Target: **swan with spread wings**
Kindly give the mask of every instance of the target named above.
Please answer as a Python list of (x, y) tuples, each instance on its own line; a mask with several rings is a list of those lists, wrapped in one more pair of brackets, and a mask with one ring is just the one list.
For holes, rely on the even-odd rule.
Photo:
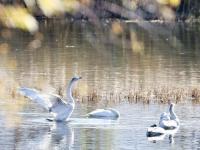
[[(35, 89), (25, 87), (21, 87), (19, 90), (19, 93), (24, 96), (32, 100), (32, 101), (37, 103), (47, 110), (52, 114), (53, 114), (54, 118), (53, 120), (56, 121), (65, 121), (69, 119), (74, 109), (75, 105), (74, 99), (72, 95), (72, 92), (74, 84), (80, 79), (82, 78), (80, 77), (73, 77), (69, 83), (67, 90), (66, 101), (59, 96), (54, 94), (46, 94), (39, 91)], [(51, 120), (53, 119), (49, 119), (47, 120)]]

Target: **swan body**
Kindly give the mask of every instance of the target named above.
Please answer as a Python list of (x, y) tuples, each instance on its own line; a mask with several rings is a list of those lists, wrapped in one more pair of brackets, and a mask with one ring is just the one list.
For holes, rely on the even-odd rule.
[[(27, 97), (34, 102), (38, 103), (40, 105), (47, 110), (52, 114), (53, 114), (54, 118), (53, 120), (58, 121), (64, 121), (69, 119), (74, 109), (75, 105), (74, 98), (73, 100), (72, 93), (72, 89), (74, 85), (74, 83), (80, 79), (82, 78), (80, 77), (73, 77), (70, 82), (67, 89), (67, 96), (66, 98), (67, 102), (59, 96), (54, 94), (45, 94), (35, 89), (30, 88), (22, 87), (19, 89), (19, 93), (24, 96)], [(47, 119), (50, 120), (52, 119)]]
[(103, 117), (108, 118), (119, 118), (120, 115), (118, 111), (112, 108), (108, 108), (104, 109), (97, 109), (87, 114), (88, 117), (97, 118), (105, 118)]
[(169, 109), (169, 113), (165, 113), (167, 112), (162, 113), (160, 117), (159, 126), (167, 130), (172, 130), (178, 128), (180, 124), (180, 122), (174, 111), (174, 108), (175, 104), (173, 103), (171, 103)]
[(146, 132), (147, 137), (155, 137), (160, 136), (165, 134), (165, 129), (162, 128), (157, 126), (158, 125), (152, 125), (151, 127), (147, 128), (147, 134)]

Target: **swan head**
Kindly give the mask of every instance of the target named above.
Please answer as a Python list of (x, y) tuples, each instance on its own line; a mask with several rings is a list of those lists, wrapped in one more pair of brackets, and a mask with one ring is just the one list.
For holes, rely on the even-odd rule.
[(74, 86), (75, 82), (81, 79), (82, 79), (82, 77), (76, 76), (72, 78), (68, 86), (67, 90), (67, 94), (71, 99), (72, 95), (72, 90)]
[(74, 82), (79, 80), (83, 78), (82, 77), (76, 76), (74, 77), (73, 77), (71, 81)]
[(171, 103), (169, 109), (171, 112), (174, 108), (175, 104), (173, 103)]
[(175, 106), (175, 103), (171, 103), (170, 106), (173, 107)]

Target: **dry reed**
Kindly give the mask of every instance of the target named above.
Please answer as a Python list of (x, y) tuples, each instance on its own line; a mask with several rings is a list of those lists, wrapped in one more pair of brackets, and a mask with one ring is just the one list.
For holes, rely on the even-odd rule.
[[(190, 101), (198, 103), (200, 102), (200, 87), (190, 87), (186, 88), (178, 87), (168, 87), (162, 86), (164, 87), (147, 88), (140, 88), (126, 91), (122, 91), (118, 92), (108, 91), (104, 93), (100, 90), (94, 89), (96, 90), (92, 90), (85, 95), (81, 95), (81, 93), (78, 89), (74, 90), (73, 94), (77, 101), (82, 102), (80, 103), (105, 101), (115, 103), (125, 102), (134, 103), (140, 102), (145, 103), (167, 103), (170, 101), (172, 101), (176, 103), (183, 102), (181, 103)], [(10, 88), (7, 90), (4, 89), (4, 93), (6, 96), (1, 95), (2, 98), (11, 99), (19, 99), (20, 97), (18, 93), (16, 88)], [(56, 90), (57, 94), (61, 95), (63, 98), (65, 91), (62, 87), (60, 87)]]
[(139, 102), (146, 103), (167, 103), (170, 101), (172, 101), (176, 103), (182, 102), (182, 103), (190, 101), (200, 102), (200, 88), (196, 87), (185, 88), (175, 87), (167, 87), (163, 86), (163, 87), (147, 89), (136, 89), (123, 92), (122, 91), (118, 93), (110, 91), (105, 94), (97, 90), (93, 90), (86, 96), (82, 96), (77, 89), (76, 91), (75, 89), (74, 96), (77, 98), (82, 102), (98, 102), (103, 100), (119, 103), (122, 101), (125, 101), (131, 103), (135, 103)]

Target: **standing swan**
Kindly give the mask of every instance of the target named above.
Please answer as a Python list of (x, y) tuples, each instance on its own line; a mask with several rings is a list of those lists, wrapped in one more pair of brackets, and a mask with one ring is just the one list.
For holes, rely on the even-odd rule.
[(112, 108), (107, 108), (105, 109), (97, 109), (87, 114), (88, 117), (95, 118), (113, 118), (114, 119), (119, 118), (120, 115), (118, 111)]
[(174, 111), (174, 108), (175, 104), (173, 103), (171, 103), (169, 109), (169, 114), (164, 112), (165, 113), (162, 113), (160, 118), (159, 125), (161, 127), (167, 130), (177, 129), (175, 128), (179, 127), (180, 123), (180, 122)]
[[(69, 119), (74, 109), (75, 105), (74, 98), (73, 100), (72, 94), (72, 90), (74, 85), (76, 81), (77, 81), (82, 78), (80, 77), (73, 77), (69, 83), (67, 90), (67, 96), (66, 98), (67, 102), (65, 102), (62, 98), (57, 95), (49, 94), (44, 94), (37, 90), (29, 88), (23, 87), (19, 89), (20, 94), (27, 97), (33, 101), (39, 104), (49, 111), (49, 112), (53, 114), (54, 118), (53, 120), (58, 121), (64, 121)], [(49, 118), (48, 120), (50, 120)]]

